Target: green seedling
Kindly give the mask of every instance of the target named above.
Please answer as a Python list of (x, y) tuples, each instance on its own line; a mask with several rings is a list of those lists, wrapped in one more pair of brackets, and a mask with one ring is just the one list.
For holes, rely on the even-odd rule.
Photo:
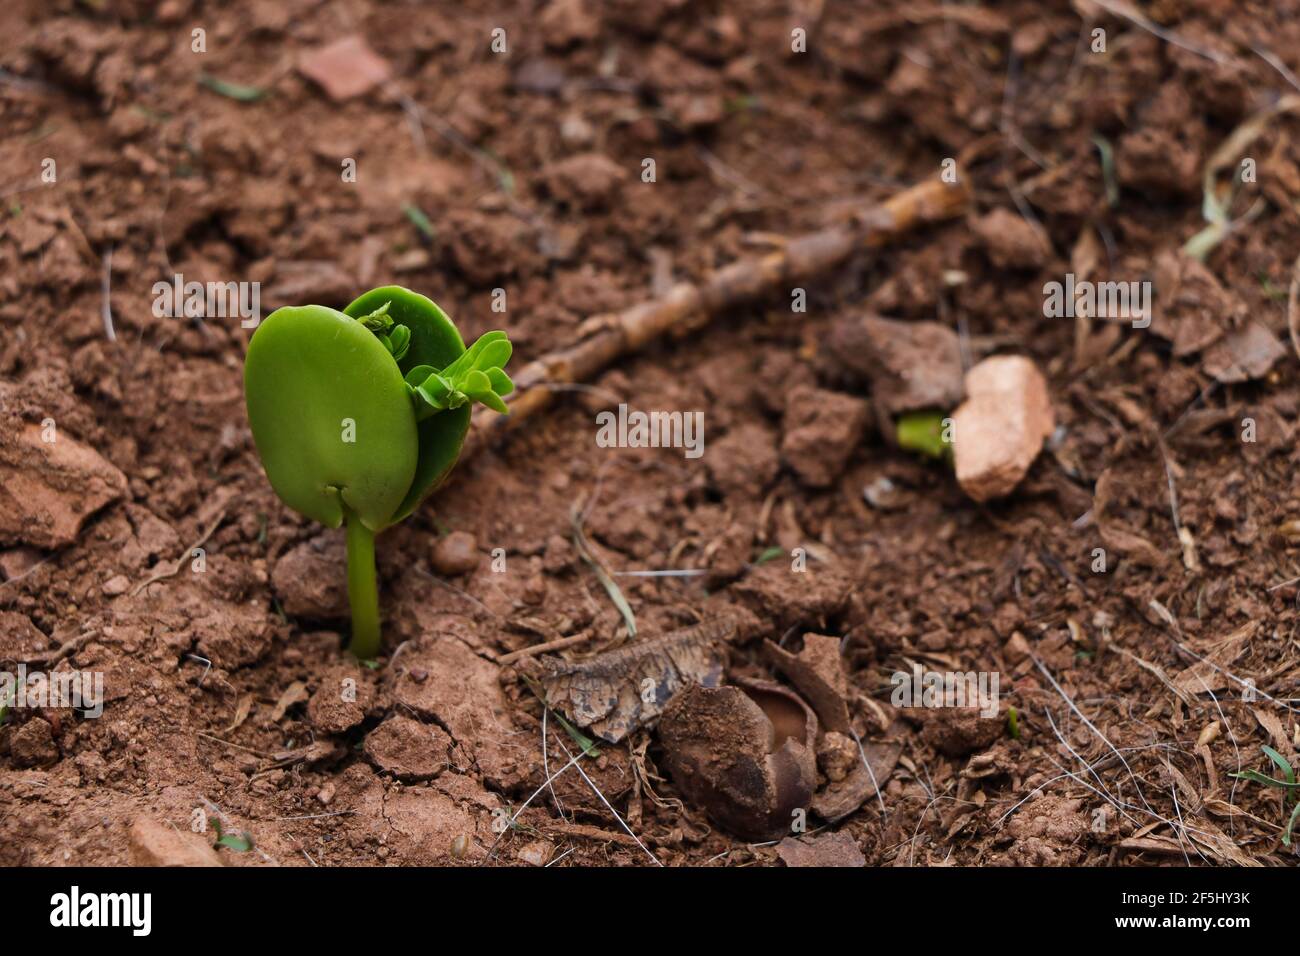
[(900, 448), (920, 453), (936, 459), (952, 460), (952, 446), (950, 441), (946, 440), (944, 423), (947, 417), (944, 412), (933, 410), (928, 411), (908, 412), (899, 417), (896, 424), (896, 439)]
[(1291, 846), (1293, 830), (1300, 815), (1300, 796), (1300, 785), (1297, 781), (1296, 774), (1290, 762), (1276, 750), (1268, 746), (1262, 746), (1262, 750), (1269, 759), (1282, 773), (1283, 779), (1274, 778), (1254, 769), (1231, 774), (1234, 778), (1247, 780), (1280, 789), (1284, 791), (1283, 804), (1284, 811), (1288, 797), (1296, 800), (1282, 835), (1282, 841), (1285, 846)]
[(232, 833), (224, 831), (220, 820), (215, 817), (209, 817), (209, 821), (217, 833), (217, 838), (214, 844), (214, 849), (227, 848), (234, 852), (241, 853), (250, 851), (254, 846), (252, 838), (247, 832)]
[(443, 482), (458, 459), (469, 426), (471, 407), (476, 401), (504, 414), (513, 384), (504, 371), (513, 349), (504, 331), (486, 332), (467, 350), (454, 324), (432, 300), (404, 288), (390, 285), (365, 293), (341, 312), (319, 305), (280, 307), (260, 324), (248, 347), (245, 370), (246, 407), (255, 444), (272, 487), (286, 506), (332, 529), (346, 523), (349, 599), (352, 618), (351, 651), (362, 660), (375, 657), (381, 637), (375, 565), (375, 535), (406, 518), (434, 488)]

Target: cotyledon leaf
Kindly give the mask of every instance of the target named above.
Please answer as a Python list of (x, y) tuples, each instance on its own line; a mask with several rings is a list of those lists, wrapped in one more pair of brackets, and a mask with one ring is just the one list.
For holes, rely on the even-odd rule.
[[(464, 343), (454, 325), (436, 303), (424, 296), (400, 286), (385, 286), (367, 292), (346, 307), (343, 313), (354, 318), (369, 315), (389, 303), (386, 314), (397, 324), (410, 329), (410, 340), (405, 354), (397, 364), (403, 375), (420, 366), (428, 366), (433, 370), (446, 368), (466, 352)], [(440, 412), (417, 423), (418, 453), (413, 478), (403, 498), (390, 518), (393, 524), (410, 515), (424, 498), (443, 481), (457, 461), (469, 427), (471, 408), (467, 405), (460, 408)], [(403, 399), (410, 408), (410, 398), (403, 387)]]
[(333, 309), (316, 305), (279, 308), (262, 322), (250, 341), (245, 364), (245, 389), (249, 421), (256, 446), (273, 489), (289, 507), (331, 528), (342, 524), (345, 506), (374, 532), (397, 520), (417, 472), (417, 424), (405, 383), (393, 356), (364, 325)]

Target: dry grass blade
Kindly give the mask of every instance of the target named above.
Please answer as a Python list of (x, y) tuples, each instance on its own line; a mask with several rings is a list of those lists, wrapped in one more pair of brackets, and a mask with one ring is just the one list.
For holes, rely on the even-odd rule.
[(582, 528), (581, 513), (576, 509), (571, 513), (571, 518), (575, 548), (586, 563), (591, 567), (612, 601), (624, 619), (630, 637), (635, 637), (637, 632), (636, 618), (622, 591), (604, 566), (592, 553), (589, 547)]
[(1300, 256), (1298, 256), (1293, 264), (1292, 273), (1288, 295), (1287, 320), (1291, 342), (1296, 355), (1300, 358), (1300, 310), (1297, 306), (1300, 301)]

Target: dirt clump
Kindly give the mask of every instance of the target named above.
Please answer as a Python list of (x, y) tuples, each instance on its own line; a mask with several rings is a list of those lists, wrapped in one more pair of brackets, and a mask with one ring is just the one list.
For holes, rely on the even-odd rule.
[(857, 380), (868, 383), (876, 413), (891, 417), (903, 412), (930, 409), (951, 410), (963, 397), (962, 364), (958, 335), (948, 326), (932, 321), (901, 321), (866, 315), (842, 320), (835, 325), (824, 358), (834, 369)]
[(296, 617), (312, 620), (341, 620), (347, 618), (349, 610), (346, 586), (346, 558), (345, 543), (341, 534), (336, 532), (325, 532), (295, 546), (277, 560), (272, 571), (272, 585), (286, 613)]
[(28, 424), (0, 443), (0, 544), (24, 544), (47, 550), (65, 547), (75, 542), (86, 519), (106, 506), (121, 499), (127, 488), (126, 476), (92, 448), (58, 430), (52, 421), (47, 425)]
[(799, 386), (790, 391), (786, 407), (781, 444), (782, 461), (809, 487), (826, 487), (834, 483), (861, 441), (868, 422), (869, 408), (866, 402), (848, 395), (807, 386)]
[(365, 736), (364, 752), (377, 769), (390, 773), (398, 779), (412, 781), (432, 779), (452, 765), (454, 745), (449, 736), (435, 725), (423, 723), (398, 714), (390, 717)]
[(306, 710), (308, 719), (314, 728), (325, 734), (341, 734), (357, 726), (365, 719), (368, 709), (373, 706), (374, 692), (371, 682), (361, 668), (353, 665), (339, 665), (330, 669), (321, 679), (317, 688), (308, 701)]

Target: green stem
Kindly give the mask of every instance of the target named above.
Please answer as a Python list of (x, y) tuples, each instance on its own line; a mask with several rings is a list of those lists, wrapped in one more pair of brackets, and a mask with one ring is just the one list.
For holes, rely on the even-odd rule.
[(349, 648), (356, 657), (363, 660), (374, 658), (380, 649), (381, 635), (375, 562), (375, 533), (368, 529), (356, 515), (348, 512), (346, 517), (348, 594), (352, 620), (352, 636)]

